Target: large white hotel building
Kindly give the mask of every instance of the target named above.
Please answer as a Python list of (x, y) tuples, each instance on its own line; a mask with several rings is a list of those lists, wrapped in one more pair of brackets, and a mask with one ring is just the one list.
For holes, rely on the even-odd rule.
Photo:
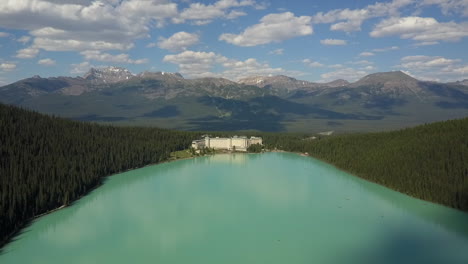
[(235, 136), (230, 138), (222, 138), (216, 137), (214, 138), (206, 137), (200, 140), (194, 140), (192, 143), (192, 147), (195, 149), (209, 148), (218, 149), (231, 150), (242, 151), (246, 151), (249, 146), (254, 144), (258, 144), (262, 145), (262, 137), (254, 137), (248, 138), (243, 136), (239, 137)]

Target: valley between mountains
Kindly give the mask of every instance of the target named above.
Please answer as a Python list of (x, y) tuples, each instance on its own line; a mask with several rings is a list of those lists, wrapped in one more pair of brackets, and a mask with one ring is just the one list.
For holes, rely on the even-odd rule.
[(255, 76), (242, 79), (236, 82), (222, 78), (186, 79), (178, 73), (156, 72), (144, 72), (136, 75), (126, 69), (118, 67), (93, 68), (82, 77), (65, 77), (43, 78), (36, 76), (0, 87), (0, 102), (77, 120), (130, 125), (156, 126), (166, 128), (185, 130), (249, 130), (272, 131), (307, 131), (311, 132), (332, 131), (378, 131), (405, 127), (442, 120), (464, 117), (468, 115), (468, 80), (446, 83), (420, 81), (400, 71), (376, 73), (368, 75), (353, 83), (341, 79), (326, 83), (317, 83), (299, 80), (285, 76)]

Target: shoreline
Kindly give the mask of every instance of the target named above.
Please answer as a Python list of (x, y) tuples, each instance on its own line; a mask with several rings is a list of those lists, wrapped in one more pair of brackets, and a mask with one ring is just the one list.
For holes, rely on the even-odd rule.
[[(35, 220), (41, 217), (52, 213), (71, 206), (82, 198), (101, 186), (104, 183), (102, 182), (92, 188), (87, 192), (68, 204), (64, 204), (58, 207), (45, 212), (38, 215), (33, 216), (32, 218), (28, 220), (26, 225), (17, 232), (16, 232), (8, 239), (6, 243), (0, 246), (0, 252), (6, 244), (8, 244), (15, 236), (19, 234), (19, 232), (29, 225)], [(201, 157), (213, 155), (218, 154), (233, 154), (237, 152), (228, 151), (227, 152), (223, 152), (210, 154), (202, 156), (195, 156), (179, 158), (171, 158), (161, 162), (148, 164), (141, 167), (137, 167), (118, 172), (107, 176), (102, 177), (103, 180), (114, 175), (120, 174), (134, 170), (143, 168), (177, 161), (193, 159)], [(285, 150), (280, 152), (286, 152)], [(265, 153), (267, 152), (262, 152)], [(257, 153), (260, 154), (262, 153)]]
[[(120, 174), (134, 170), (157, 165), (179, 161), (193, 159), (201, 157), (219, 154), (226, 154), (243, 153), (239, 152), (225, 151), (227, 152), (222, 152), (209, 154), (202, 156), (195, 156), (179, 158), (171, 158), (161, 162), (148, 164), (141, 167), (137, 167), (118, 172), (107, 176), (102, 177), (103, 180), (114, 175)], [(68, 204), (64, 204), (60, 206), (35, 216), (28, 220), (28, 222), (19, 232), (26, 227), (32, 222), (36, 219), (60, 210), (71, 206), (82, 198), (101, 186), (104, 183), (102, 182), (92, 188), (87, 192), (79, 197)], [(15, 232), (7, 241), (11, 241), (11, 239), (15, 237), (18, 233)], [(10, 243), (8, 242), (3, 245), (0, 245), (0, 252), (6, 244)], [(280, 152), (287, 152), (285, 151), (277, 151)], [(260, 152), (255, 154), (261, 154)], [(266, 153), (265, 151), (261, 153)]]
[(401, 194), (424, 202), (433, 204), (445, 207), (457, 211), (457, 212), (468, 213), (468, 212), (457, 208), (452, 207), (442, 203), (439, 203), (435, 201), (423, 199), (419, 197), (411, 195), (410, 193), (407, 193), (397, 189), (395, 189), (387, 185), (374, 181), (365, 178), (358, 175), (358, 173), (352, 172), (339, 167), (336, 165), (330, 162), (311, 155), (307, 153), (286, 151), (270, 151), (273, 152), (280, 152), (296, 154), (305, 157), (313, 158), (314, 159), (324, 163), (336, 169), (349, 175), (357, 178), (366, 182), (380, 186), (399, 193)]
[[(62, 209), (68, 207), (68, 205), (63, 205), (61, 206), (56, 208), (48, 211), (39, 215), (33, 217), (35, 218), (32, 219), (40, 218), (38, 217), (44, 216), (46, 215)], [(82, 196), (79, 198), (80, 199)]]
[(191, 157), (168, 159), (161, 162), (148, 164), (143, 166), (129, 169), (111, 174), (112, 175), (103, 176), (101, 182), (79, 197), (68, 204), (64, 204), (60, 206), (42, 213), (38, 215), (33, 216), (25, 222), (23, 226), (17, 230), (13, 231), (9, 237), (4, 241), (0, 243), (0, 254), (2, 254), (6, 245), (7, 245), (15, 240), (15, 238), (22, 234), (25, 228), (29, 227), (33, 222), (41, 217), (48, 215), (71, 206), (85, 196), (97, 189), (104, 184), (105, 179), (114, 175), (123, 173), (134, 170), (156, 165), (173, 162), (175, 161), (186, 160), (196, 158), (199, 156), (193, 156)]

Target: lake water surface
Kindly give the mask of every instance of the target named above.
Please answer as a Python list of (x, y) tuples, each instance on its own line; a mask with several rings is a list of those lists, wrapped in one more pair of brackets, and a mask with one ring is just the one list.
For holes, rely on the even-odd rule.
[(5, 247), (0, 259), (0, 264), (45, 263), (87, 264), (98, 263), (237, 263), (316, 263), (320, 264), (333, 263), (426, 263), (468, 263), (468, 214), (412, 198), (350, 175), (322, 162), (290, 153), (219, 155), (156, 165), (112, 176), (99, 188), (72, 206), (40, 218), (29, 227), (16, 240)]

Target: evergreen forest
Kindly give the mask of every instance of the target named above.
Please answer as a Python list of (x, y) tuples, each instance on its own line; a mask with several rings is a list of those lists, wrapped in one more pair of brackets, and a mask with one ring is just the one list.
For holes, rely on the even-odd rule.
[(74, 121), (44, 115), (10, 106), (0, 104), (0, 243), (0, 247), (34, 217), (64, 205), (69, 204), (102, 183), (104, 177), (119, 172), (167, 160), (171, 152), (188, 148), (193, 139), (198, 137), (197, 133), (171, 131), (163, 129), (149, 128), (114, 127)]

